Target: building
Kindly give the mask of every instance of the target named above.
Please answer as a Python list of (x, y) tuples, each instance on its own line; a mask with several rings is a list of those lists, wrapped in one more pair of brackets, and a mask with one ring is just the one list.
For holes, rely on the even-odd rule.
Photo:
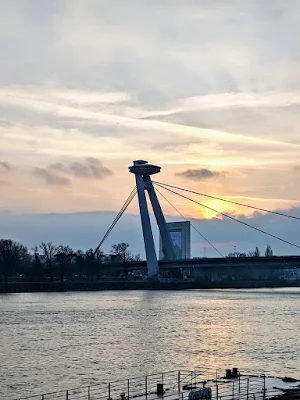
[[(191, 259), (191, 242), (190, 221), (184, 221), (180, 222), (167, 223), (167, 227), (171, 237), (175, 251), (176, 259)], [(160, 235), (159, 246), (159, 257), (162, 261), (165, 258), (163, 253), (161, 236)]]

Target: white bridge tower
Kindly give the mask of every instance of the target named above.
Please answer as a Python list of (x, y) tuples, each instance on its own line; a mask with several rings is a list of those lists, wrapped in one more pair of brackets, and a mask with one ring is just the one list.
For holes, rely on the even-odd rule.
[(163, 252), (166, 259), (174, 259), (176, 258), (171, 237), (161, 208), (153, 184), (149, 175), (160, 173), (161, 167), (150, 164), (146, 161), (142, 160), (138, 160), (133, 162), (133, 166), (129, 167), (129, 172), (135, 174), (139, 204), (142, 226), (145, 248), (146, 257), (147, 261), (148, 275), (151, 278), (156, 278), (158, 275), (158, 264), (149, 214), (145, 191), (147, 191), (149, 196), (160, 233), (162, 241)]

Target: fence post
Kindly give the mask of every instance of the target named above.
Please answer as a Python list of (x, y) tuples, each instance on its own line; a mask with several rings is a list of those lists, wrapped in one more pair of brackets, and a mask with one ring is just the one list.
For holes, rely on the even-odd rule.
[(241, 383), (240, 376), (240, 372), (238, 376), (239, 388), (239, 393), (240, 395), (241, 387)]
[(66, 400), (69, 400), (69, 393), (67, 389), (66, 392)]
[(147, 385), (147, 376), (145, 376), (145, 385), (146, 399), (147, 397), (148, 388)]
[(127, 396), (128, 394), (127, 398), (129, 399), (130, 391), (130, 381), (128, 378), (127, 387), (128, 385), (127, 390)]
[(180, 369), (178, 372), (178, 392), (180, 392), (180, 378), (181, 380), (180, 373)]
[[(44, 393), (42, 396), (42, 400), (44, 400)], [(21, 399), (20, 398), (20, 400), (21, 400)]]
[(218, 389), (218, 383), (216, 386), (216, 399), (218, 400), (218, 392), (219, 394)]
[(263, 387), (263, 399), (265, 400), (266, 388), (266, 378), (264, 373), (263, 378), (263, 382), (264, 380)]
[(108, 400), (111, 400), (111, 384), (109, 381), (108, 388)]
[(164, 384), (164, 373), (162, 373), (162, 384)]
[(247, 380), (247, 400), (249, 400), (249, 377)]
[(88, 400), (90, 400), (90, 386), (88, 386)]
[(232, 392), (232, 399), (234, 400), (234, 394), (235, 396), (234, 389), (234, 383), (233, 381)]
[(218, 379), (217, 371), (219, 370), (216, 370), (216, 390), (217, 400), (218, 400), (218, 380), (217, 377)]

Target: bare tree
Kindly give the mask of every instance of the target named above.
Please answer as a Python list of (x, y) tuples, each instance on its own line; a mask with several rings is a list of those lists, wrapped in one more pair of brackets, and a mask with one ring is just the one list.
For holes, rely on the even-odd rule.
[(273, 255), (273, 251), (270, 245), (267, 245), (266, 251), (265, 252), (265, 256), (268, 257), (272, 257)]
[(129, 246), (129, 244), (127, 243), (121, 242), (123, 243), (120, 243), (112, 245), (112, 248), (110, 254), (114, 255), (119, 257), (122, 262), (125, 263), (132, 261), (132, 253), (128, 250)]
[(104, 256), (105, 258), (104, 253), (100, 250), (94, 251), (94, 249), (90, 249), (85, 252), (84, 256), (85, 270), (87, 275), (89, 279), (95, 279), (95, 278), (99, 279), (101, 270), (101, 266), (103, 262)]
[(63, 246), (61, 245), (56, 248), (55, 260), (58, 262), (60, 274), (60, 278), (61, 282), (63, 282), (67, 271), (69, 269), (72, 262), (73, 256), (74, 258), (74, 253), (73, 249), (68, 246)]
[(133, 257), (133, 261), (139, 262), (143, 260), (142, 259), (140, 255), (141, 254), (135, 254)]
[(75, 271), (78, 275), (80, 281), (82, 278), (82, 277), (84, 270), (85, 263), (84, 254), (82, 250), (78, 249), (75, 254)]
[(247, 254), (245, 253), (236, 252), (232, 252), (228, 254), (227, 257), (233, 258), (234, 257), (238, 257), (236, 258), (241, 257), (247, 257)]
[(249, 252), (249, 256), (252, 257), (260, 257), (260, 251), (258, 247), (257, 246), (254, 250)]
[(34, 258), (32, 262), (32, 273), (35, 279), (36, 277), (37, 281), (40, 281), (43, 274), (43, 268), (42, 263), (40, 259), (40, 256), (38, 246), (34, 246), (32, 249), (34, 254)]
[(45, 261), (46, 267), (49, 273), (50, 279), (52, 282), (53, 280), (53, 264), (54, 258), (57, 252), (57, 248), (54, 246), (52, 242), (46, 242), (48, 243), (42, 242), (40, 246), (41, 251), (42, 250)]
[(255, 257), (260, 257), (260, 251), (258, 247), (256, 247), (255, 250)]

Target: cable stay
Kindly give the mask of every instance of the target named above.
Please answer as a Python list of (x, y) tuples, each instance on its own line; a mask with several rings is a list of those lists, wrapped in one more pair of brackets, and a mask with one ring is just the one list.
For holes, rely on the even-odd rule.
[(95, 255), (102, 245), (103, 243), (109, 235), (112, 230), (128, 207), (135, 196), (137, 192), (137, 190), (136, 185), (134, 188), (127, 199), (117, 215), (111, 225), (94, 251), (94, 255)]
[[(191, 223), (190, 223), (192, 228), (211, 246), (221, 257), (224, 257), (224, 255), (208, 240), (195, 226)], [(186, 217), (167, 199), (156, 187), (156, 190), (163, 199), (177, 212), (184, 220), (188, 221)]]
[(253, 209), (255, 210), (273, 214), (293, 219), (300, 220), (300, 217), (275, 211), (268, 210), (266, 209), (253, 206), (237, 202), (230, 200), (228, 200), (214, 196), (194, 191), (163, 183), (159, 182), (153, 181), (153, 183), (163, 185), (167, 187), (179, 190), (198, 195), (217, 200), (237, 205)]
[(297, 245), (279, 237), (256, 227), (229, 215), (214, 209), (214, 208), (210, 207), (199, 202), (186, 196), (168, 188), (168, 187), (163, 186), (165, 185), (154, 181), (152, 182), (164, 189), (181, 197), (199, 205), (213, 211), (218, 214), (228, 218), (243, 225), (244, 225), (264, 234), (276, 239), (282, 242), (290, 245), (299, 249), (300, 249), (300, 246)]

